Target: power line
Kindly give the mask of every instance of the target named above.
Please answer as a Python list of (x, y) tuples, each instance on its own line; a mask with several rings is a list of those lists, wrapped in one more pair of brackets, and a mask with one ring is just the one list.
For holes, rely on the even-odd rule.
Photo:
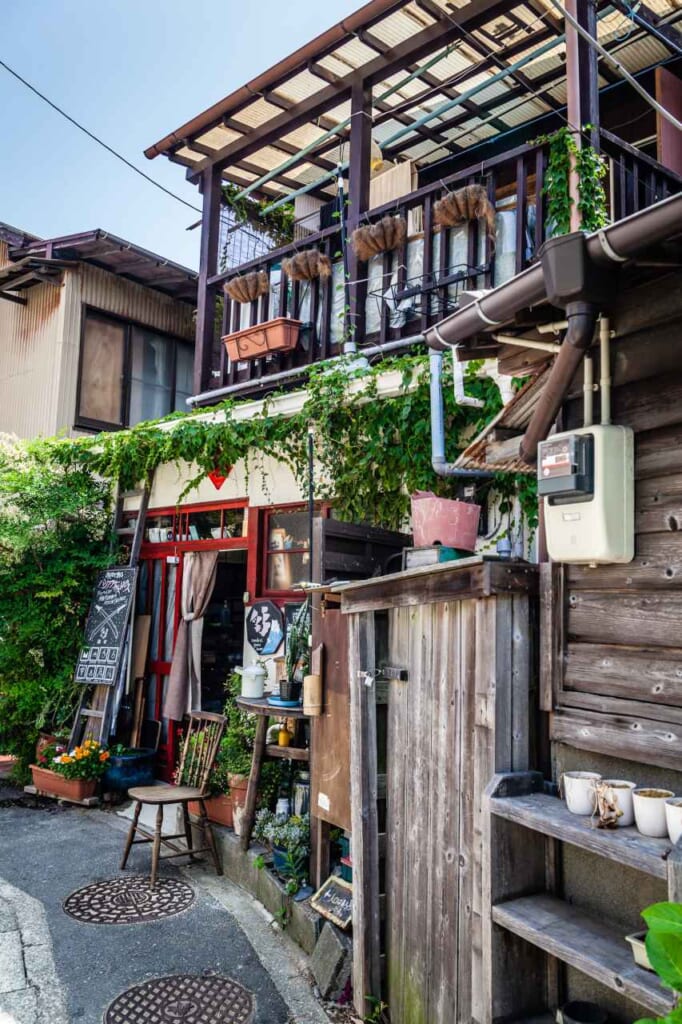
[(74, 126), (137, 174), (163, 192), (194, 211), (201, 213), (201, 208), (197, 207), (175, 193), (148, 175), (138, 167), (77, 121), (12, 68), (0, 59), (0, 66), (46, 103)]

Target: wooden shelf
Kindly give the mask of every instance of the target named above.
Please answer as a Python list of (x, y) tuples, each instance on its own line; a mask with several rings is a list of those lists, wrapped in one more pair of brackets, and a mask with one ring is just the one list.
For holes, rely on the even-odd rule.
[(309, 761), (309, 751), (307, 748), (293, 747), (282, 747), (274, 745), (266, 745), (265, 752), (268, 757), (302, 761)]
[(655, 839), (641, 835), (634, 827), (612, 829), (597, 829), (591, 819), (571, 814), (562, 800), (539, 792), (524, 796), (491, 799), (490, 804), (492, 814), (596, 854), (662, 879), (667, 879), (667, 868), (666, 859), (672, 847), (668, 839)]
[(237, 696), (236, 701), (237, 705), (244, 710), (252, 713), (280, 719), (305, 719), (311, 717), (304, 713), (302, 704), (295, 707), (279, 707), (269, 704), (266, 697), (259, 699)]
[(656, 975), (636, 966), (623, 934), (613, 927), (591, 918), (556, 897), (543, 894), (511, 900), (493, 907), (492, 916), (495, 923), (615, 991), (631, 999), (654, 1013), (662, 1016), (668, 1014), (676, 1004), (675, 994), (661, 987)]

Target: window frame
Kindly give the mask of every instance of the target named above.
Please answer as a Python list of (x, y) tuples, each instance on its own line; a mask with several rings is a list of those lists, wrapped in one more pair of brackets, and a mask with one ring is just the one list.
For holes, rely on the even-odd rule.
[[(152, 332), (163, 338), (173, 342), (171, 361), (172, 373), (170, 412), (174, 411), (177, 389), (178, 344), (182, 344), (194, 349), (193, 341), (167, 331), (160, 330), (153, 326), (140, 321), (119, 315), (86, 303), (82, 303), (79, 339), (79, 355), (74, 420), (74, 428), (93, 432), (106, 431), (113, 432), (128, 428), (130, 424), (130, 406), (132, 386), (132, 363), (133, 351), (132, 336), (135, 329)], [(121, 393), (121, 424), (97, 420), (80, 414), (83, 385), (83, 365), (86, 325), (88, 316), (118, 324), (124, 328), (123, 375)]]
[[(309, 547), (290, 549), (270, 549), (268, 544), (270, 525), (270, 520), (273, 515), (291, 513), (308, 513), (308, 504), (299, 502), (295, 502), (262, 507), (258, 510), (260, 520), (258, 534), (259, 540), (260, 562), (257, 575), (257, 592), (255, 599), (269, 599), (279, 606), (301, 600), (301, 590), (295, 590), (269, 589), (267, 585), (268, 579), (268, 561), (271, 554), (285, 554), (290, 555), (309, 552)], [(327, 501), (314, 501), (314, 518), (330, 518), (332, 505)]]

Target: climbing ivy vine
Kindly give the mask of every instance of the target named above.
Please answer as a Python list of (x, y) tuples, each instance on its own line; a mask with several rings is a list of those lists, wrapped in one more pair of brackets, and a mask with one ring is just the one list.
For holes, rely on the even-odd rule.
[[(387, 360), (368, 371), (352, 370), (344, 360), (312, 367), (307, 386), (307, 398), (302, 409), (289, 418), (273, 412), (273, 396), (265, 402), (262, 412), (245, 419), (231, 417), (238, 403), (230, 401), (196, 413), (179, 414), (118, 433), (107, 433), (88, 438), (43, 440), (32, 443), (48, 449), (51, 457), (61, 466), (85, 469), (105, 479), (119, 480), (125, 489), (149, 477), (157, 466), (172, 462), (194, 465), (194, 474), (177, 500), (184, 500), (211, 469), (227, 470), (241, 460), (249, 472), (258, 472), (264, 455), (290, 466), (303, 490), (307, 488), (309, 427), (314, 431), (317, 499), (332, 499), (340, 517), (349, 521), (364, 521), (388, 528), (400, 528), (409, 510), (409, 494), (415, 490), (428, 489), (444, 497), (455, 493), (457, 483), (435, 475), (431, 465), (428, 359), (413, 355)], [(447, 456), (452, 459), (501, 407), (498, 387), (489, 378), (475, 376), (475, 366), (468, 372), (467, 387), (470, 394), (483, 400), (480, 410), (456, 404), (450, 378), (444, 374), (446, 431), (451, 449)], [(378, 376), (390, 370), (400, 372), (402, 385), (396, 398), (378, 398)], [(362, 388), (352, 386), (361, 377)]]
[[(567, 125), (552, 134), (539, 137), (536, 142), (549, 144), (549, 159), (545, 173), (543, 194), (547, 199), (547, 237), (569, 233), (573, 200), (570, 195), (569, 182), (572, 161), (575, 161), (579, 192), (578, 208), (580, 213), (582, 230), (593, 231), (608, 224), (606, 195), (604, 184), (607, 168), (605, 159), (589, 144), (577, 145), (574, 135)], [(585, 125), (584, 130), (589, 131), (591, 125)]]

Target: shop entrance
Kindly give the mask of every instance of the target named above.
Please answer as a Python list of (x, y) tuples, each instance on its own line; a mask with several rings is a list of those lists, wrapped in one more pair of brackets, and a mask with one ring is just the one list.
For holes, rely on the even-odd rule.
[(225, 702), (225, 681), (243, 660), (244, 626), (245, 613), (243, 599), (247, 584), (247, 552), (244, 548), (219, 552), (216, 579), (210, 603), (204, 617), (201, 665), (201, 686), (202, 710), (221, 713)]

